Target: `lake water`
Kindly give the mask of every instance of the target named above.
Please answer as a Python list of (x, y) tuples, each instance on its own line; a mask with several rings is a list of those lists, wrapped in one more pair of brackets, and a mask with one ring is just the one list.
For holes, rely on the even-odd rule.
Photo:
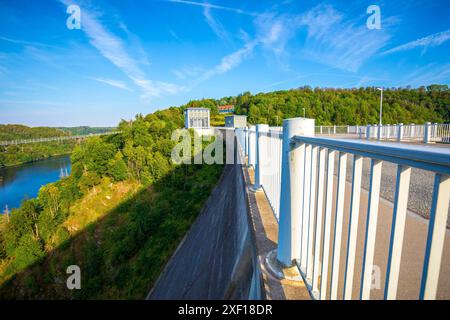
[(19, 166), (6, 168), (0, 168), (0, 212), (3, 213), (6, 205), (11, 209), (19, 207), (21, 202), (25, 198), (32, 198), (36, 197), (41, 186), (59, 180), (63, 176), (70, 173), (71, 167), (70, 156), (61, 156)]

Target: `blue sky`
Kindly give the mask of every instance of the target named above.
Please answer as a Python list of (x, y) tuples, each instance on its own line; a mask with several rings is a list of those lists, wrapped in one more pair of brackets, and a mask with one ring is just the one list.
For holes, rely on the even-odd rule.
[[(47, 0), (36, 1), (16, 0), (0, 0), (0, 123), (19, 123), (35, 126), (116, 125), (121, 118), (129, 119), (138, 113), (146, 114), (156, 110), (183, 104), (192, 99), (207, 97), (218, 98), (249, 91), (253, 93), (293, 88), (305, 85), (325, 87), (396, 86), (417, 86), (435, 83), (450, 84), (450, 1), (319, 1), (307, 0), (277, 1), (263, 0), (228, 1), (140, 0), (93, 1)], [(81, 29), (67, 29), (67, 6), (77, 4), (81, 9)], [(366, 11), (370, 5), (379, 5), (381, 12), (381, 29), (369, 29), (365, 23), (370, 15)]]

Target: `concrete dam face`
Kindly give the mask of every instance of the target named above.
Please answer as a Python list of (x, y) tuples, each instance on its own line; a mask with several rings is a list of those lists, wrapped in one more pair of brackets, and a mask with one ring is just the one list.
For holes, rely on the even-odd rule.
[(262, 284), (255, 247), (254, 236), (251, 230), (242, 165), (238, 164), (227, 164), (224, 169), (221, 179), (211, 194), (202, 211), (170, 260), (146, 299), (265, 299), (261, 284)]

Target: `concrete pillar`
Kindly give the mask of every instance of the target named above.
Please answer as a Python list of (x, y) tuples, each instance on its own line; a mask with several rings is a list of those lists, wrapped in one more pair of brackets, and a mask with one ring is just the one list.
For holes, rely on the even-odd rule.
[(400, 142), (403, 138), (403, 123), (400, 123), (396, 126), (398, 126), (397, 135), (397, 141)]
[(371, 127), (370, 123), (368, 126), (367, 124), (366, 131), (366, 139), (369, 140), (371, 136), (371, 131), (370, 133)]
[(426, 122), (424, 126), (424, 143), (429, 143), (431, 139), (431, 124), (430, 122)]
[(249, 135), (248, 158), (248, 162), (249, 166), (251, 166), (255, 167), (256, 159), (255, 150), (256, 152), (256, 145), (255, 132), (256, 128), (253, 124), (249, 129)]
[(282, 159), (281, 180), (280, 215), (279, 222), (278, 243), (277, 260), (285, 266), (291, 266), (294, 260), (300, 258), (301, 238), (301, 217), (303, 205), (303, 188), (304, 158), (303, 158), (305, 146), (291, 146), (291, 138), (296, 135), (301, 136), (314, 136), (314, 128), (315, 120), (303, 118), (284, 119), (283, 126)]
[(438, 127), (438, 123), (434, 123), (433, 126), (433, 133), (432, 138), (437, 138), (437, 137), (438, 131), (437, 133)]
[(269, 131), (269, 125), (267, 124), (260, 124), (256, 125), (256, 159), (255, 178), (255, 182), (253, 187), (254, 191), (261, 189), (261, 178), (262, 172), (261, 160), (262, 158), (265, 154), (265, 147), (262, 143), (261, 133), (264, 133)]

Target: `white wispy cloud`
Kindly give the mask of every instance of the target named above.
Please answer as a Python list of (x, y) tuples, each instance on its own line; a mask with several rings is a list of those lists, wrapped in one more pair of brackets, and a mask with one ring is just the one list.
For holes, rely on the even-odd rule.
[(183, 4), (187, 5), (200, 6), (200, 7), (216, 9), (221, 10), (233, 12), (246, 15), (259, 15), (256, 13), (249, 12), (236, 8), (235, 8), (223, 6), (211, 4), (210, 3), (189, 1), (185, 0), (166, 0), (169, 2)]
[(204, 72), (204, 69), (202, 67), (196, 66), (185, 66), (179, 69), (172, 70), (172, 72), (179, 80), (183, 80), (189, 78), (195, 77), (199, 75)]
[(419, 47), (425, 48), (438, 46), (449, 40), (450, 40), (450, 29), (445, 31), (441, 32), (424, 37), (393, 48), (383, 52), (382, 55), (386, 55), (401, 51), (410, 50)]
[(286, 55), (286, 47), (289, 41), (295, 33), (296, 29), (292, 17), (284, 15), (277, 15), (274, 13), (266, 13), (258, 16), (254, 21), (256, 32), (256, 39), (265, 49), (275, 54), (276, 58), (280, 58)]
[[(86, 8), (82, 8), (82, 23), (81, 30), (85, 32), (89, 39), (91, 44), (108, 60), (123, 72), (141, 90), (143, 99), (147, 99), (160, 96), (166, 94), (174, 94), (183, 90), (183, 87), (165, 82), (148, 79), (142, 69), (140, 68), (139, 63), (127, 50), (127, 46), (121, 38), (106, 29), (95, 16), (93, 12)], [(71, 3), (67, 0), (59, 0), (66, 6)]]
[(399, 81), (397, 85), (402, 86), (410, 85), (413, 86), (419, 86), (446, 82), (450, 81), (450, 63), (441, 65), (433, 64), (428, 64), (422, 67), (418, 68), (405, 76), (402, 80)]
[(256, 40), (248, 43), (246, 43), (245, 46), (234, 52), (225, 56), (221, 60), (221, 62), (212, 68), (208, 70), (200, 77), (198, 81), (201, 82), (206, 80), (214, 76), (218, 75), (223, 74), (237, 67), (247, 58), (252, 54), (254, 49), (257, 44)]
[(111, 79), (103, 78), (93, 77), (89, 79), (91, 79), (95, 81), (109, 85), (117, 88), (129, 91), (134, 91), (128, 87), (123, 81)]
[(203, 14), (207, 23), (216, 35), (223, 40), (228, 41), (230, 41), (228, 33), (220, 22), (216, 20), (213, 16), (211, 12), (211, 7), (207, 6), (206, 6), (204, 7), (203, 8)]
[(304, 46), (303, 52), (305, 56), (311, 59), (330, 66), (347, 71), (356, 72), (362, 64), (377, 53), (381, 49), (385, 46), (390, 38), (387, 29), (394, 19), (385, 18), (383, 22), (383, 29), (379, 30), (369, 30), (364, 23), (357, 19), (353, 20), (344, 19), (344, 15), (336, 10), (330, 5), (326, 5), (320, 4), (307, 12), (297, 17), (296, 22), (297, 26), (303, 26), (307, 28), (307, 37)]
[(38, 47), (57, 48), (59, 47), (43, 43), (37, 42), (25, 41), (25, 40), (9, 38), (9, 37), (0, 36), (0, 40), (16, 44), (21, 45), (25, 45)]

